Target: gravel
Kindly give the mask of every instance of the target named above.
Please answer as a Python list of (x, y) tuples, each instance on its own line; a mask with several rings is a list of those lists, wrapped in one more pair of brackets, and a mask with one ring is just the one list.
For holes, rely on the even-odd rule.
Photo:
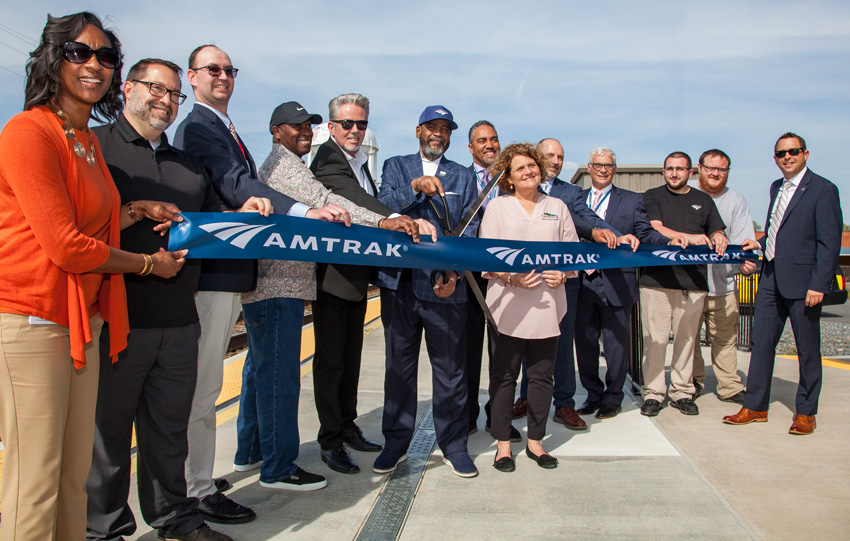
[[(822, 355), (827, 357), (836, 356), (845, 356), (850, 355), (850, 324), (835, 322), (830, 322), (821, 320), (821, 351)], [(797, 351), (791, 326), (789, 321), (786, 325), (781, 339), (777, 347), (776, 353), (782, 355), (796, 355)]]

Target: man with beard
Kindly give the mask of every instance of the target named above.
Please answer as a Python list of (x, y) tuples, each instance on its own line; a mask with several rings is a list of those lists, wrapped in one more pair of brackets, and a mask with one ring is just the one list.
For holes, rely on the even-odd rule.
[[(102, 354), (93, 460), (88, 482), (88, 539), (113, 539), (133, 534), (137, 525), (127, 502), (130, 485), (130, 455), (132, 428), (136, 421), (139, 501), (144, 520), (159, 531), (160, 539), (197, 539), (226, 540), (231, 538), (214, 531), (204, 524), (204, 513), (211, 509), (237, 523), (253, 520), (254, 512), (218, 493), (199, 504), (194, 497), (188, 497), (183, 465), (188, 452), (187, 430), (197, 369), (200, 328), (194, 298), (200, 273), (200, 260), (188, 260), (180, 273), (171, 279), (127, 274), (125, 278), (131, 331), (127, 349), (119, 354), (119, 361), (113, 364), (108, 356)], [(117, 122), (111, 125), (95, 128), (108, 166), (123, 201), (131, 201), (128, 226), (121, 234), (122, 248), (150, 254), (166, 247), (168, 241), (151, 229), (156, 223), (142, 218), (132, 202), (142, 199), (168, 200), (174, 204), (172, 211), (222, 211), (222, 206), (203, 167), (186, 153), (171, 146), (164, 132), (177, 116), (178, 107), (187, 97), (181, 93), (180, 68), (169, 61), (146, 58), (130, 69), (123, 87), (126, 109)], [(271, 207), (268, 200), (251, 199), (240, 211), (260, 209), (267, 215)], [(103, 333), (101, 352), (108, 352), (108, 333)]]
[[(480, 412), (479, 399), (479, 390), (485, 328), (485, 316), (482, 308), (476, 300), (468, 283), (467, 297), (469, 301), (467, 310), (466, 333), (467, 376), (469, 422), (469, 435), (477, 431), (477, 419)], [(473, 163), (469, 169), (475, 176), (478, 195), (490, 181), (488, 168), (495, 162), (500, 151), (500, 144), (498, 135), (493, 124), (486, 120), (480, 120), (472, 125), (469, 131), (469, 150), (473, 158)], [(498, 195), (498, 187), (494, 187), (483, 201), (478, 213), (478, 219), (481, 219), (489, 201)], [(488, 280), (482, 278), (480, 272), (472, 272), (482, 292), (486, 292)], [(519, 438), (519, 434), (512, 426), (512, 434)]]
[[(376, 473), (390, 473), (404, 460), (413, 435), (417, 404), (417, 371), (421, 338), (424, 331), (433, 374), (433, 415), (437, 442), (453, 472), (462, 477), (475, 477), (478, 472), (467, 450), (468, 423), (465, 349), (465, 326), (467, 310), (466, 288), (455, 271), (450, 271), (438, 276), (432, 286), (430, 269), (381, 269), (375, 284), (381, 286), (381, 311), (386, 343), (385, 397), (382, 428), (386, 444), (372, 467)], [(451, 134), (458, 127), (449, 109), (436, 105), (424, 108), (415, 132), (420, 144), (419, 152), (411, 155), (392, 157), (385, 162), (379, 200), (395, 211), (430, 221), (443, 234), (437, 215), (427, 200), (432, 197), (434, 206), (448, 219), (450, 228), (456, 226), (478, 195), (475, 181), (469, 169), (443, 157), (449, 147)], [(478, 224), (475, 217), (463, 235), (471, 236)]]

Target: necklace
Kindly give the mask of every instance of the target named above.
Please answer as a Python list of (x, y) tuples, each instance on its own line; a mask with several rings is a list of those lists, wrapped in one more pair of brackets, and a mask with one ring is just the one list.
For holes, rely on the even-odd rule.
[(90, 131), (86, 130), (89, 135), (89, 151), (87, 152), (83, 143), (77, 140), (75, 131), (68, 119), (66, 114), (58, 105), (55, 100), (51, 100), (52, 110), (63, 123), (63, 131), (67, 139), (74, 141), (73, 148), (77, 156), (81, 157), (85, 157), (89, 166), (94, 167), (96, 162), (93, 142), (93, 138)]

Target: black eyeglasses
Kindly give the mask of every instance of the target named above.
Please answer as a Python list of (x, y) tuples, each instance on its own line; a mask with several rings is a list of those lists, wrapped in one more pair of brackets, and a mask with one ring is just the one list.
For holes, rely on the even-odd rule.
[(806, 149), (802, 148), (792, 148), (785, 150), (775, 151), (775, 156), (778, 158), (785, 158), (786, 153), (792, 156), (797, 156)]
[(223, 71), (228, 78), (235, 78), (239, 70), (237, 68), (229, 67), (222, 68), (218, 66), (213, 65), (209, 65), (196, 68), (191, 68), (196, 71), (206, 69), (211, 77), (219, 77)]
[(350, 130), (356, 125), (359, 130), (366, 130), (368, 125), (368, 120), (357, 120), (341, 119), (339, 120), (331, 120), (331, 122), (340, 124), (344, 130)]
[(65, 42), (64, 49), (64, 53), (65, 59), (74, 64), (86, 64), (94, 54), (103, 68), (114, 69), (120, 64), (120, 54), (114, 48), (108, 47), (103, 47), (97, 50), (94, 50), (86, 44), (74, 41)]
[(133, 79), (132, 82), (147, 85), (149, 89), (150, 94), (155, 97), (162, 97), (168, 94), (172, 102), (179, 105), (185, 102), (187, 96), (176, 90), (172, 90), (160, 84), (152, 82)]
[(616, 167), (616, 164), (593, 163), (589, 164), (595, 171), (600, 172), (603, 170), (613, 171)]

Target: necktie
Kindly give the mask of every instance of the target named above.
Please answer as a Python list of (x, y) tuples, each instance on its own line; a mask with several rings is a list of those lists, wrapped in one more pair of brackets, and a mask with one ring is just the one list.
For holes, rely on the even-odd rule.
[[(480, 175), (476, 175), (479, 183), (479, 192), (484, 190), (489, 182), (489, 175), (487, 169), (482, 170)], [(489, 201), (492, 198), (494, 189), (490, 191), (482, 202), (482, 208), (486, 208)]]
[[(602, 217), (597, 208), (602, 197), (602, 191), (596, 191), (593, 195), (593, 199), (591, 205), (591, 210), (597, 214), (598, 216)], [(586, 269), (585, 271), (588, 276), (593, 275), (598, 269)]]
[(538, 191), (541, 193), (548, 195), (551, 187), (548, 183), (542, 182), (544, 183), (539, 184), (538, 187)]
[(785, 211), (790, 200), (790, 194), (793, 183), (787, 180), (783, 184), (771, 219), (766, 243), (765, 256), (768, 261), (774, 260), (775, 252), (775, 243), (776, 235), (781, 224)]
[(232, 136), (233, 136), (237, 143), (242, 153), (244, 159), (247, 161), (247, 155), (246, 155), (243, 147), (232, 122), (231, 122), (229, 126), (229, 129)]

